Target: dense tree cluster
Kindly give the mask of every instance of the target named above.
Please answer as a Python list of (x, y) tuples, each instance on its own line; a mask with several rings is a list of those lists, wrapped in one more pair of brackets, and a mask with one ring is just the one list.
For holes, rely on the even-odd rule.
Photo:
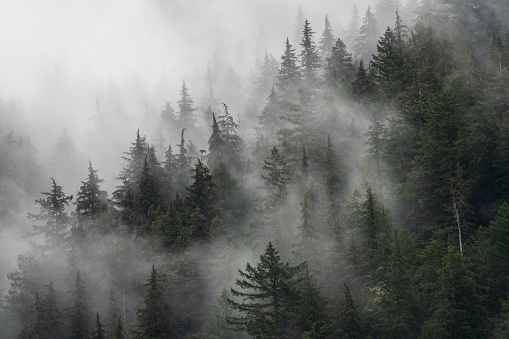
[[(209, 105), (197, 109), (184, 80), (176, 112), (168, 102), (161, 110), (160, 122), (179, 144), (151, 144), (141, 130), (121, 158), (124, 163), (110, 200), (97, 170), (88, 161), (88, 172), (73, 199), (54, 178), (27, 215), (32, 222), (32, 249), (18, 258), (18, 268), (7, 275), (12, 285), (2, 300), (0, 311), (0, 338), (232, 338), (243, 336), (262, 338), (457, 338), (507, 337), (509, 333), (509, 102), (509, 66), (508, 5), (496, 0), (421, 2), (414, 21), (399, 15), (400, 1), (379, 1), (373, 12), (370, 6), (361, 22), (356, 6), (344, 37), (336, 36), (327, 15), (319, 42), (300, 9), (297, 17), (299, 39), (287, 37), (279, 63), (269, 52), (265, 54), (246, 104), (246, 120), (258, 123), (252, 131), (233, 116), (226, 102), (220, 108), (212, 90), (214, 75), (210, 73)], [(40, 176), (31, 142), (9, 132), (0, 143), (0, 221), (7, 222), (19, 196), (32, 195)], [(242, 91), (233, 67), (224, 67), (226, 80)], [(408, 15), (415, 4), (411, 1), (400, 12)], [(62, 149), (71, 144), (63, 136), (59, 142)]]

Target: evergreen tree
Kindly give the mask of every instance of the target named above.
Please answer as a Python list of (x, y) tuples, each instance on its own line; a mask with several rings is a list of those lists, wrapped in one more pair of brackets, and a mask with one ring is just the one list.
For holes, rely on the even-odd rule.
[(96, 313), (95, 329), (93, 333), (92, 331), (92, 335), (91, 339), (105, 339), (105, 332), (104, 327), (102, 324), (98, 313)]
[(265, 173), (261, 175), (269, 194), (269, 207), (274, 208), (281, 200), (283, 191), (289, 179), (289, 170), (284, 158), (279, 152), (278, 148), (275, 145), (272, 149), (270, 154), (262, 167)]
[(351, 52), (352, 47), (355, 43), (355, 39), (358, 37), (360, 29), (360, 17), (359, 12), (356, 6), (357, 5), (354, 5), (352, 11), (348, 24), (348, 28), (346, 34), (345, 41), (346, 43), (349, 47)]
[(119, 317), (117, 326), (113, 335), (113, 339), (126, 339), (125, 332), (123, 328), (123, 325), (121, 317)]
[(261, 127), (260, 129), (263, 133), (263, 137), (270, 140), (274, 138), (276, 131), (282, 127), (281, 119), (280, 118), (283, 114), (283, 108), (282, 99), (276, 91), (273, 85), (267, 98), (267, 102), (260, 116), (258, 116), (258, 120)]
[[(139, 228), (144, 222), (148, 220), (149, 215), (149, 211), (151, 208), (156, 209), (160, 194), (155, 177), (151, 175), (150, 170), (147, 163), (147, 159), (145, 159), (144, 166), (142, 170), (140, 178), (138, 182), (138, 188), (136, 193), (134, 197), (134, 211), (136, 212), (137, 220), (137, 224)], [(138, 231), (144, 232), (143, 231), (138, 228)]]
[(294, 321), (295, 325), (299, 330), (302, 333), (310, 332), (321, 333), (322, 327), (326, 324), (325, 301), (321, 294), (319, 289), (313, 281), (312, 277), (309, 273), (308, 264), (306, 264), (304, 274), (299, 287), (299, 296), (297, 310), (297, 314)]
[(190, 177), (189, 172), (191, 167), (190, 162), (187, 155), (189, 150), (185, 146), (185, 142), (184, 135), (185, 127), (181, 133), (181, 142), (177, 146), (179, 149), (179, 154), (177, 155), (176, 180), (176, 191), (182, 194), (184, 192), (184, 188), (190, 183)]
[(162, 338), (169, 338), (177, 335), (175, 326), (171, 317), (172, 317), (170, 306), (167, 301), (166, 294), (163, 289), (163, 279), (153, 264), (150, 275), (145, 284), (147, 290), (143, 300), (143, 306), (137, 310), (138, 323), (136, 333), (135, 331), (136, 338)]
[(302, 262), (305, 262), (314, 269), (319, 269), (318, 262), (319, 257), (317, 249), (318, 249), (318, 235), (312, 220), (311, 191), (307, 190), (305, 194), (303, 202), (301, 204), (301, 217), (302, 223), (297, 227), (299, 231), (299, 237), (300, 239), (298, 243), (294, 245), (292, 251), (297, 259)]
[(34, 232), (30, 234), (44, 234), (45, 242), (47, 249), (55, 249), (56, 246), (61, 246), (68, 235), (71, 220), (65, 209), (66, 205), (72, 200), (73, 196), (66, 196), (62, 190), (62, 186), (57, 185), (54, 179), (52, 177), (52, 188), (50, 192), (41, 192), (47, 198), (40, 198), (35, 201), (40, 207), (40, 211), (39, 214), (28, 213), (28, 218), (37, 222), (42, 222), (42, 225), (33, 225)]
[(240, 312), (239, 316), (225, 318), (234, 331), (246, 331), (254, 337), (279, 337), (284, 335), (287, 330), (298, 296), (298, 292), (295, 285), (297, 281), (297, 273), (302, 270), (302, 265), (296, 266), (280, 262), (280, 255), (269, 241), (264, 254), (260, 256), (260, 261), (256, 267), (247, 264), (245, 271), (239, 271), (241, 279), (237, 279), (236, 284), (240, 290), (231, 289), (232, 297), (243, 299), (239, 302), (228, 298), (228, 302), (233, 309)]
[(214, 168), (218, 164), (226, 159), (227, 155), (227, 151), (226, 144), (222, 137), (221, 132), (219, 125), (216, 120), (214, 113), (213, 118), (212, 133), (208, 141), (209, 147), (209, 154), (207, 158), (207, 163), (210, 168)]
[(345, 80), (352, 81), (355, 73), (355, 69), (353, 65), (352, 57), (351, 53), (348, 52), (346, 47), (342, 40), (339, 38), (331, 48), (331, 52), (329, 57), (326, 58), (327, 62), (324, 66), (325, 73), (324, 76), (328, 83), (333, 86), (337, 86), (340, 80)]
[(355, 57), (360, 59), (364, 62), (368, 62), (376, 51), (376, 43), (378, 36), (378, 31), (377, 22), (374, 16), (371, 11), (371, 7), (369, 5), (365, 15), (362, 21), (362, 25), (360, 26), (360, 30), (359, 35), (356, 39), (356, 43), (353, 48)]
[(177, 102), (179, 110), (178, 109), (177, 119), (179, 123), (182, 128), (191, 128), (195, 126), (196, 121), (196, 117), (195, 113), (196, 109), (193, 106), (193, 101), (191, 97), (188, 92), (188, 89), (184, 79), (180, 92), (180, 100)]
[(77, 195), (76, 206), (77, 212), (85, 223), (94, 223), (103, 205), (106, 201), (107, 197), (106, 191), (101, 190), (99, 186), (104, 180), (98, 178), (97, 173), (96, 175), (97, 170), (94, 170), (90, 161), (89, 160), (88, 177), (86, 181), (81, 181), (82, 185)]
[(227, 156), (224, 160), (233, 167), (240, 169), (241, 163), (241, 154), (244, 148), (244, 143), (241, 137), (237, 133), (239, 126), (238, 124), (234, 122), (233, 117), (229, 113), (227, 105), (223, 103), (224, 111), (224, 115), (218, 117), (217, 123), (219, 126), (221, 135), (223, 140), (226, 147), (226, 156)]
[(86, 290), (85, 283), (81, 278), (79, 269), (76, 275), (74, 289), (72, 295), (73, 304), (69, 311), (69, 327), (68, 331), (69, 335), (69, 339), (80, 339), (89, 338), (92, 331), (90, 322), (91, 320), (89, 308), (87, 300), (88, 298)]
[(277, 87), (282, 98), (289, 98), (286, 100), (291, 100), (295, 96), (297, 87), (300, 83), (301, 79), (301, 72), (297, 64), (297, 58), (294, 50), (287, 37), (285, 48), (285, 51), (281, 58), (280, 68), (279, 73), (277, 77)]
[(161, 118), (165, 123), (165, 125), (171, 128), (175, 122), (176, 121), (175, 112), (174, 108), (171, 106), (171, 102), (170, 101), (166, 103), (164, 107), (161, 111)]
[(328, 199), (329, 201), (337, 203), (341, 196), (344, 189), (344, 180), (341, 166), (339, 158), (334, 150), (334, 147), (331, 140), (330, 135), (328, 135), (327, 140), (327, 144), (324, 148), (323, 155), (323, 159), (320, 164), (321, 170), (321, 181), (327, 193)]
[(115, 291), (112, 287), (110, 290), (109, 300), (107, 308), (107, 312), (105, 324), (106, 334), (106, 338), (110, 339), (114, 338), (115, 331), (118, 325), (119, 315), (120, 317), (120, 311), (119, 306), (117, 302), (115, 294)]
[(374, 85), (373, 74), (370, 68), (366, 69), (362, 60), (360, 60), (359, 66), (354, 76), (354, 79), (352, 83), (352, 89), (354, 94), (356, 98), (364, 100), (372, 98), (374, 93)]
[(335, 40), (333, 35), (333, 31), (328, 19), (328, 15), (325, 16), (324, 29), (321, 36), (319, 43), (319, 49), (320, 55), (322, 62), (322, 66), (326, 61), (331, 55), (332, 49), (335, 43)]
[(484, 315), (485, 311), (482, 305), (483, 296), (481, 292), (481, 287), (474, 281), (472, 271), (468, 268), (464, 258), (460, 254), (457, 248), (450, 248), (442, 261), (442, 266), (438, 271), (438, 279), (437, 283), (439, 290), (433, 297), (432, 314), (431, 318), (424, 323), (421, 334), (425, 337), (450, 337), (454, 338), (467, 337), (489, 337), (489, 333)]
[(300, 55), (300, 66), (302, 77), (302, 90), (306, 92), (309, 97), (312, 98), (314, 93), (317, 89), (319, 82), (319, 76), (318, 71), (321, 67), (321, 61), (314, 42), (313, 41), (312, 37), (314, 33), (311, 28), (309, 23), (306, 19), (304, 26), (303, 33), (303, 37), (300, 45), (302, 48)]

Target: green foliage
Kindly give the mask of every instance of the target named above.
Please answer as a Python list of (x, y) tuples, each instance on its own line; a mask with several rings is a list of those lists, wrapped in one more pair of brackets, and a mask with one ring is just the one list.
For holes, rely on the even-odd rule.
[[(239, 270), (240, 279), (235, 280), (239, 290), (231, 289), (232, 299), (228, 298), (228, 302), (232, 308), (240, 313), (240, 315), (226, 318), (227, 323), (236, 331), (246, 331), (251, 335), (257, 338), (266, 337), (276, 337), (284, 335), (289, 329), (288, 324), (293, 312), (292, 312), (298, 299), (298, 292), (295, 285), (297, 278), (297, 273), (302, 269), (302, 265), (292, 266), (288, 263), (282, 263), (277, 251), (269, 241), (264, 254), (260, 256), (260, 261), (255, 268), (248, 263), (244, 272)], [(241, 298), (241, 301), (236, 301), (236, 298)]]
[(35, 214), (29, 213), (28, 218), (37, 222), (42, 222), (42, 225), (33, 225), (34, 232), (31, 234), (44, 234), (46, 248), (50, 249), (62, 245), (68, 234), (71, 220), (65, 209), (65, 208), (73, 198), (72, 196), (66, 196), (62, 190), (62, 186), (57, 185), (54, 179), (52, 177), (52, 188), (50, 192), (41, 192), (47, 198), (40, 198), (35, 201), (40, 207), (40, 214)]
[[(170, 306), (167, 301), (166, 294), (163, 288), (163, 278), (158, 272), (153, 264), (150, 275), (145, 284), (147, 289), (143, 301), (143, 306), (136, 312), (138, 321), (137, 328), (134, 334), (138, 338), (168, 338), (176, 335), (176, 329), (172, 317), (173, 315)], [(118, 323), (121, 324), (120, 318)]]
[(91, 339), (105, 339), (105, 334), (104, 325), (101, 323), (98, 312), (97, 314), (96, 312), (95, 330), (92, 332), (92, 336)]

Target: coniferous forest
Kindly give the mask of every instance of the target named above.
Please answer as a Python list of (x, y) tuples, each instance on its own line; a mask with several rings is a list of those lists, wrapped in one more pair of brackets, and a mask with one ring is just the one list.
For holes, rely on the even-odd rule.
[[(41, 81), (42, 97), (0, 96), (0, 338), (454, 338), (509, 338), (509, 5), (506, 0), (378, 0), (370, 5), (350, 5), (346, 21), (332, 20), (335, 7), (320, 14), (321, 21), (311, 22), (306, 11), (313, 12), (313, 3), (287, 5), (279, 15), (294, 25), (278, 33), (260, 25), (256, 41), (246, 40), (244, 47), (219, 40), (209, 60), (195, 66), (193, 73), (183, 79), (164, 73), (155, 85), (144, 82), (143, 74), (132, 72), (118, 80), (114, 74), (103, 83), (87, 81), (68, 72), (64, 61), (49, 62)], [(87, 132), (78, 132), (58, 119), (58, 111), (70, 116), (89, 115)], [(267, 48), (273, 38), (279, 39), (277, 52)], [(241, 29), (219, 18), (226, 29)], [(257, 28), (264, 17), (253, 18)], [(159, 10), (175, 10), (169, 3)]]

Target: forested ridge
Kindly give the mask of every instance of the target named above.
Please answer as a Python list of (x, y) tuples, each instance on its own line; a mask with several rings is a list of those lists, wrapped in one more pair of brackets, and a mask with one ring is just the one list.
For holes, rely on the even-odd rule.
[[(75, 151), (73, 135), (64, 128), (56, 140), (51, 159), (42, 159), (35, 139), (12, 130), (15, 120), (31, 109), (20, 99), (0, 100), (0, 236), (14, 231), (21, 215), (31, 226), (22, 232), (30, 246), (18, 256), (16, 269), (6, 273), (10, 286), (1, 291), (0, 338), (502, 338), (509, 336), (509, 5), (505, 0), (434, 0), (413, 1), (381, 0), (366, 9), (354, 7), (346, 32), (335, 31), (325, 12), (323, 22), (309, 22), (299, 6), (295, 28), (281, 44), (284, 52), (278, 57), (267, 51), (259, 59), (250, 79), (242, 79), (231, 66), (207, 66), (205, 93), (196, 93), (186, 80), (179, 83), (178, 101), (159, 107), (155, 117), (148, 114), (150, 103), (145, 103), (145, 117), (159, 127), (152, 139), (145, 126), (128, 126), (131, 140), (119, 155), (109, 152), (120, 142), (113, 122), (124, 119), (121, 110), (107, 112), (109, 96), (93, 101), (95, 128), (86, 146), (104, 152), (104, 159), (122, 162), (122, 169), (112, 176)], [(116, 100), (122, 96), (111, 87), (106, 90)], [(79, 188), (74, 193), (66, 185)]]

